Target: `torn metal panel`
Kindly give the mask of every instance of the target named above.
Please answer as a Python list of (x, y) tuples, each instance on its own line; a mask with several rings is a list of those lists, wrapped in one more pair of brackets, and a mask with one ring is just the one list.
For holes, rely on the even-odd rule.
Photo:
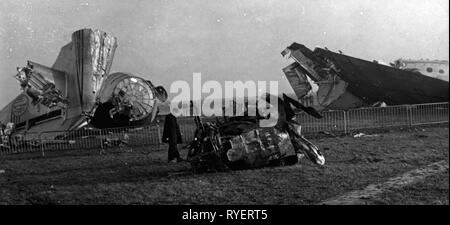
[(99, 30), (94, 30), (91, 34), (92, 38), (91, 39), (92, 43), (91, 54), (92, 55), (93, 79), (94, 83), (93, 88), (94, 93), (98, 91), (101, 86), (103, 81), (109, 73), (113, 59), (114, 53), (117, 46), (117, 42), (116, 38), (103, 32)]
[(296, 61), (306, 71), (308, 76), (314, 81), (318, 81), (326, 79), (327, 75), (321, 70), (324, 66), (324, 64), (320, 58), (315, 57), (312, 51), (307, 48), (303, 45), (298, 44), (294, 43), (285, 49), (282, 53), (283, 56), (288, 55)]
[(318, 82), (319, 88), (317, 92), (317, 97), (319, 105), (324, 106), (328, 106), (341, 97), (346, 91), (348, 84), (339, 77), (335, 75), (331, 76), (329, 80)]
[(283, 132), (273, 128), (259, 128), (247, 132), (229, 139), (231, 147), (226, 153), (228, 160), (231, 162), (245, 161), (247, 165), (251, 165), (251, 167), (260, 167), (268, 164), (274, 160), (289, 156), (296, 156), (296, 153), (287, 132)]
[(294, 62), (288, 66), (283, 69), (283, 71), (292, 87), (294, 91), (298, 98), (301, 98), (308, 94), (312, 88), (310, 83), (309, 82), (305, 73), (297, 62)]
[[(291, 85), (299, 99), (304, 98), (306, 90), (310, 89), (311, 85), (306, 77), (306, 76), (310, 77), (312, 81), (320, 87), (316, 92), (315, 95), (317, 102), (315, 108), (321, 110), (329, 106), (343, 95), (346, 91), (348, 84), (337, 75), (338, 68), (330, 61), (326, 59), (321, 59), (315, 56), (313, 52), (306, 48), (304, 45), (294, 44), (288, 47), (282, 54), (286, 55), (288, 51), (290, 57), (297, 61), (284, 69), (283, 69)], [(300, 82), (293, 79), (292, 77), (296, 77)], [(289, 71), (290, 69), (294, 71)]]

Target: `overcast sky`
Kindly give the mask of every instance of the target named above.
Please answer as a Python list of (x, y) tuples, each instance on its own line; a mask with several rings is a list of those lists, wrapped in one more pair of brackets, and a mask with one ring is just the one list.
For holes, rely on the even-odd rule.
[(128, 72), (148, 78), (155, 84), (163, 84), (168, 90), (172, 81), (182, 79), (192, 80), (192, 72), (201, 72), (204, 80), (214, 79), (220, 82), (227, 80), (280, 80), (280, 91), (293, 92), (280, 70), (289, 63), (279, 53), (293, 42), (301, 43), (312, 49), (316, 46), (325, 46), (334, 51), (341, 50), (346, 54), (365, 59), (389, 62), (401, 57), (410, 58), (449, 59), (449, 0), (279, 0), (275, 1), (263, 0), (182, 0), (147, 0), (143, 1), (119, 0), (38, 0), (32, 1), (0, 0), (0, 109), (21, 92), (13, 76), (17, 66), (24, 66), (28, 60), (51, 66), (55, 60), (61, 47), (70, 41), (71, 32), (83, 28), (93, 28), (100, 29), (117, 37), (119, 45), (114, 60), (111, 72)]

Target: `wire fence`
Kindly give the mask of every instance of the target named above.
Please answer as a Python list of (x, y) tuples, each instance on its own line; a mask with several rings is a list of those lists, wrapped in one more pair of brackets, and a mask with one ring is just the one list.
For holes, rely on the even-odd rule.
[[(48, 131), (37, 133), (32, 133), (16, 134), (11, 136), (5, 135), (1, 135), (0, 150), (0, 155), (33, 152), (39, 152), (43, 156), (50, 151), (59, 151), (87, 149), (127, 149), (135, 147), (142, 147), (162, 144), (162, 138), (164, 123), (161, 121), (145, 127), (129, 127), (105, 129), (82, 129), (74, 131)], [(302, 133), (307, 134), (311, 134), (319, 132), (342, 133), (349, 133), (353, 131), (362, 129), (421, 125), (428, 124), (445, 123), (449, 121), (449, 102), (441, 103), (379, 107), (353, 109), (345, 111), (341, 110), (326, 111), (322, 112), (323, 118), (319, 119), (314, 118), (303, 112), (298, 114), (296, 119), (302, 126)], [(192, 117), (178, 118), (184, 144), (190, 142), (194, 137), (196, 126)], [(215, 117), (204, 118), (205, 122), (217, 120)]]

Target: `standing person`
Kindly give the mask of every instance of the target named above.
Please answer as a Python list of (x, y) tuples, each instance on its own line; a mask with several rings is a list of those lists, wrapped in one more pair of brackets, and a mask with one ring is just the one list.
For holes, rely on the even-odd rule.
[(168, 114), (165, 118), (163, 135), (162, 140), (163, 143), (167, 143), (169, 144), (168, 155), (168, 162), (170, 162), (174, 161), (179, 162), (183, 161), (178, 151), (177, 144), (182, 143), (182, 138), (179, 126), (176, 117), (171, 114)]

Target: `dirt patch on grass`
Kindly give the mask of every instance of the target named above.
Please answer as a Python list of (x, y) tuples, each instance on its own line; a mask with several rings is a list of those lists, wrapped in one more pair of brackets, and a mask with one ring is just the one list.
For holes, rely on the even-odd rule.
[(363, 204), (367, 204), (370, 200), (375, 198), (376, 196), (393, 189), (399, 189), (420, 181), (430, 176), (435, 175), (448, 170), (449, 169), (449, 165), (447, 161), (441, 161), (439, 162), (433, 163), (423, 168), (413, 170), (406, 173), (400, 176), (389, 179), (385, 182), (377, 184), (372, 184), (362, 190), (353, 191), (332, 199), (323, 202), (320, 204), (329, 205), (346, 205)]
[(6, 171), (0, 175), (0, 204), (315, 204), (350, 191), (362, 189), (371, 184), (382, 182), (411, 170), (442, 160), (448, 161), (449, 146), (448, 141), (448, 127), (427, 128), (407, 132), (397, 131), (382, 133), (375, 137), (354, 138), (349, 136), (341, 137), (329, 137), (311, 140), (322, 149), (328, 163), (323, 168), (314, 165), (305, 160), (294, 166), (195, 175), (191, 173), (189, 164), (185, 163), (166, 164), (167, 151), (165, 146), (158, 148), (137, 148), (130, 152), (121, 151), (107, 152), (103, 156), (96, 151), (92, 152), (83, 151), (51, 155), (44, 157), (0, 158), (0, 168)]
[(449, 205), (449, 174), (448, 169), (446, 172), (430, 176), (421, 181), (403, 188), (399, 189), (390, 190), (379, 195), (367, 202), (369, 204), (378, 204), (401, 205)]

